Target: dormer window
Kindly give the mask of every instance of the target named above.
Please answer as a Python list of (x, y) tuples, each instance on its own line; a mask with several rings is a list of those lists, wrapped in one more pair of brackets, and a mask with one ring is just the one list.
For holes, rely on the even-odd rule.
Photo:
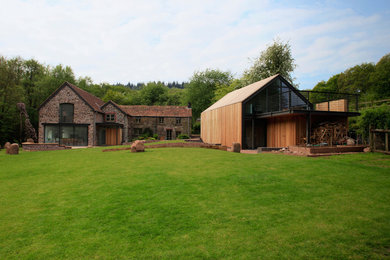
[(110, 114), (105, 114), (105, 121), (108, 122), (115, 122), (115, 113), (108, 113)]
[(73, 123), (74, 111), (74, 106), (73, 104), (63, 103), (65, 104), (60, 104), (60, 123)]

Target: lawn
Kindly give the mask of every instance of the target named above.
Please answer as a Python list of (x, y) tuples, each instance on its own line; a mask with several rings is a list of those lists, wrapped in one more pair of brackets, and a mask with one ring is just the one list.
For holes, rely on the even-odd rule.
[(71, 150), (40, 152), (22, 152), (18, 155), (7, 155), (0, 151), (0, 259), (91, 258), (151, 258), (174, 259), (193, 258), (220, 259), (239, 259), (302, 258), (307, 259), (330, 258), (388, 258), (390, 254), (390, 157), (379, 154), (361, 154), (316, 158), (297, 157), (278, 154), (239, 154), (208, 149), (192, 148), (181, 148), (149, 149), (144, 153), (131, 153), (127, 150), (112, 152), (102, 152), (103, 147)]

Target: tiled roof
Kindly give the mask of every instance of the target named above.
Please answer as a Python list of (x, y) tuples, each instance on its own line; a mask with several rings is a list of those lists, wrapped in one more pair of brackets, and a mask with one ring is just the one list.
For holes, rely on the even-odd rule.
[(68, 82), (64, 83), (66, 84), (71, 88), (87, 102), (94, 110), (98, 112), (102, 112), (101, 108), (105, 103), (104, 101), (84, 90)]
[(238, 89), (227, 94), (211, 106), (204, 111), (207, 111), (212, 110), (218, 108), (237, 103), (240, 103), (244, 101), (253, 94), (266, 85), (274, 79), (280, 75), (278, 74), (275, 75), (267, 78), (249, 85), (240, 89)]
[(129, 106), (125, 105), (117, 105), (127, 114), (131, 116), (142, 116), (165, 117), (191, 117), (192, 115), (192, 109), (184, 106), (157, 106), (135, 105)]

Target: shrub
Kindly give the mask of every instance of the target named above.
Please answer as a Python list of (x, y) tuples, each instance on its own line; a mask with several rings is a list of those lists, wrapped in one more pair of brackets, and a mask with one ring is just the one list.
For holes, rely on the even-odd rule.
[(362, 112), (361, 116), (357, 119), (356, 124), (357, 131), (365, 137), (369, 136), (369, 127), (377, 129), (385, 129), (385, 128), (389, 129), (390, 127), (390, 108), (388, 105), (384, 104), (382, 105), (374, 108), (370, 108), (363, 111)]
[(200, 134), (200, 122), (195, 122), (192, 127), (192, 134)]
[(189, 139), (190, 137), (188, 135), (184, 134), (180, 134), (177, 138), (178, 139)]
[(158, 134), (153, 134), (153, 138), (156, 140), (160, 139), (159, 138)]

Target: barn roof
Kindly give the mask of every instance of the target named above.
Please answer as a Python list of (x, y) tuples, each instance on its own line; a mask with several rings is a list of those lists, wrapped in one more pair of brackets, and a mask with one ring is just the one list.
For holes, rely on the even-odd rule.
[(140, 116), (163, 117), (192, 117), (192, 109), (185, 106), (157, 106), (135, 105), (118, 105), (120, 109), (130, 116)]
[(253, 94), (263, 87), (265, 86), (274, 79), (280, 75), (276, 74), (260, 81), (251, 84), (245, 87), (238, 89), (227, 94), (215, 103), (205, 110), (206, 111), (214, 110), (215, 109), (226, 106), (234, 104), (243, 102)]
[(102, 112), (101, 107), (105, 102), (93, 95), (86, 91), (81, 89), (74, 85), (66, 81), (54, 92), (40, 105), (39, 109), (42, 107), (49, 101), (62, 89), (66, 86), (67, 86), (73, 90), (87, 105), (91, 107), (94, 111), (103, 113)]
[(101, 108), (105, 103), (104, 101), (99, 98), (80, 88), (68, 82), (66, 82), (70, 88), (71, 88), (80, 96), (85, 100), (85, 102), (89, 104), (94, 110), (98, 112), (102, 112)]

